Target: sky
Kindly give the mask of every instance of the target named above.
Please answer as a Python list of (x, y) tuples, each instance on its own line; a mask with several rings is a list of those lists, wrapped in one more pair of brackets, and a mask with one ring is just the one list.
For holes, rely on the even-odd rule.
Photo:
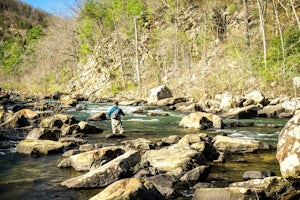
[(71, 7), (75, 7), (75, 4), (76, 0), (18, 0), (24, 2), (36, 8), (38, 8), (52, 14), (59, 16), (70, 17), (72, 14), (72, 9), (69, 8)]

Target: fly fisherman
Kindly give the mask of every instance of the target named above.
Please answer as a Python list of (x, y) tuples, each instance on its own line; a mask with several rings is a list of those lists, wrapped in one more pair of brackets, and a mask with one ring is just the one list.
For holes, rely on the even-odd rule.
[(113, 134), (122, 134), (124, 133), (124, 129), (121, 120), (121, 115), (125, 115), (121, 108), (118, 107), (118, 101), (114, 101), (114, 105), (109, 111), (108, 115), (111, 119), (112, 130)]

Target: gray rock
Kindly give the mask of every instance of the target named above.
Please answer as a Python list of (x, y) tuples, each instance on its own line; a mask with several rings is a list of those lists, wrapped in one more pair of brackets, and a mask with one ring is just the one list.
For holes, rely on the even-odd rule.
[(84, 121), (80, 121), (78, 124), (79, 128), (78, 132), (88, 134), (98, 133), (102, 133), (103, 131), (104, 130), (100, 128), (95, 126), (91, 125)]
[(57, 141), (59, 140), (61, 135), (61, 131), (58, 129), (52, 128), (54, 129), (44, 128), (34, 128), (34, 129), (30, 131), (26, 137), (28, 139), (41, 139)]
[(111, 146), (113, 147), (106, 147), (74, 155), (61, 161), (58, 165), (58, 167), (62, 168), (71, 167), (76, 171), (87, 171), (95, 169), (116, 158), (121, 155), (125, 153), (124, 149), (121, 148), (116, 146)]
[(148, 98), (147, 97), (147, 101), (148, 105), (157, 105), (157, 103), (159, 100), (169, 98), (173, 96), (171, 91), (168, 87), (163, 85), (164, 86), (160, 86), (156, 88), (154, 88), (150, 90), (150, 94)]
[(152, 183), (157, 189), (157, 190), (167, 198), (169, 199), (173, 194), (174, 196), (174, 186), (177, 181), (178, 181), (174, 176), (166, 174), (159, 174), (146, 179), (148, 181)]
[(122, 145), (126, 146), (126, 148), (137, 150), (143, 150), (141, 151), (148, 150), (149, 150), (154, 148), (154, 146), (151, 141), (148, 140), (144, 138), (137, 138), (139, 139), (130, 140), (126, 140), (121, 142)]
[(178, 168), (182, 171), (187, 171), (192, 169), (193, 167), (202, 165), (206, 163), (205, 157), (202, 153), (195, 150), (190, 147), (191, 146), (186, 145), (174, 144), (174, 145), (157, 150), (149, 150), (144, 153), (146, 154), (143, 154), (141, 163), (148, 163), (153, 167), (161, 171), (164, 171), (171, 172)]
[(276, 175), (275, 172), (269, 171), (248, 171), (244, 173), (243, 176), (243, 180), (245, 181), (253, 179), (263, 179), (267, 177), (275, 176)]
[(264, 104), (264, 103), (266, 100), (265, 96), (259, 91), (253, 91), (245, 95), (245, 97), (243, 97), (247, 100), (251, 100), (249, 101), (254, 102), (254, 104)]
[(148, 181), (144, 182), (139, 179), (135, 178), (127, 178), (115, 182), (107, 187), (101, 192), (90, 199), (91, 200), (166, 200), (166, 198), (156, 189), (154, 185), (149, 182)]
[(20, 141), (17, 146), (17, 151), (18, 153), (27, 154), (42, 154), (59, 153), (63, 151), (64, 146), (62, 143), (50, 140), (42, 140), (30, 139), (27, 139)]
[(161, 141), (163, 145), (171, 145), (176, 143), (181, 139), (180, 136), (176, 135), (171, 135), (171, 136), (164, 138), (163, 137)]
[(230, 110), (223, 114), (222, 115), (223, 118), (238, 119), (245, 119), (255, 117), (257, 116), (258, 108), (258, 106), (256, 105), (250, 105), (245, 107), (239, 108), (230, 109)]
[(214, 137), (212, 143), (213, 141), (213, 145), (217, 150), (217, 151), (229, 153), (247, 153), (256, 152), (260, 150), (270, 150), (271, 146), (269, 144), (263, 143), (259, 141), (253, 140), (249, 140), (237, 138), (233, 138), (225, 136), (217, 135), (219, 136)]
[(185, 173), (180, 179), (180, 181), (188, 183), (191, 185), (193, 185), (198, 182), (205, 182), (209, 174), (209, 168), (206, 166), (199, 166)]
[(277, 148), (277, 152), (276, 157), (280, 165), (280, 170), (283, 177), (286, 178), (290, 177), (293, 178), (300, 178), (300, 153), (299, 155), (300, 148), (300, 144), (299, 146), (300, 140), (299, 136), (300, 128), (300, 114), (298, 114), (289, 120), (285, 126), (281, 131), (278, 138)]
[(62, 186), (69, 188), (90, 188), (105, 187), (114, 182), (123, 178), (127, 177), (130, 172), (134, 166), (140, 162), (140, 155), (138, 151), (129, 151), (96, 169), (89, 172), (83, 175), (71, 178), (61, 183)]
[(89, 117), (88, 120), (93, 121), (97, 121), (106, 120), (107, 118), (106, 119), (106, 114), (102, 112), (101, 112), (99, 113), (98, 113)]
[(216, 115), (210, 113), (198, 112), (194, 112), (196, 113), (192, 113), (188, 116), (183, 117), (179, 124), (180, 127), (189, 128), (193, 128), (200, 129), (204, 130), (212, 128), (220, 129), (223, 128), (224, 125), (222, 119)]
[(50, 117), (44, 118), (40, 121), (39, 127), (44, 128), (61, 128), (63, 125), (64, 124), (72, 125), (78, 123), (78, 122), (74, 117), (73, 115), (60, 114), (56, 114)]

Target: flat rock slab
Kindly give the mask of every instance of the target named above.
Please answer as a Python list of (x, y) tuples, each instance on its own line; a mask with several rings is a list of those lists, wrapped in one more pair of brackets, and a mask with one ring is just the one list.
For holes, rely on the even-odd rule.
[(29, 154), (48, 154), (52, 153), (63, 152), (64, 145), (62, 143), (50, 140), (46, 140), (28, 139), (24, 139), (26, 140), (22, 140), (17, 146), (17, 151), (18, 153)]
[(138, 151), (129, 151), (109, 162), (102, 166), (83, 175), (72, 178), (65, 181), (60, 184), (68, 188), (90, 188), (105, 187), (114, 182), (118, 180), (126, 177), (126, 176), (135, 165), (139, 163), (141, 159), (140, 155)]

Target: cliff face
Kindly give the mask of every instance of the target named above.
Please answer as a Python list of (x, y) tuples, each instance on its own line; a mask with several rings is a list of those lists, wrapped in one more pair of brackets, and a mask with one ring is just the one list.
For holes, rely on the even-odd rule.
[[(177, 14), (175, 21), (171, 22), (167, 20), (164, 13), (166, 8), (162, 7), (153, 14), (149, 20), (139, 25), (138, 30), (137, 50), (135, 36), (126, 34), (122, 26), (117, 34), (115, 30), (109, 37), (101, 39), (90, 56), (83, 62), (78, 67), (77, 77), (72, 79), (68, 87), (69, 92), (84, 94), (85, 97), (92, 97), (99, 98), (106, 95), (119, 94), (136, 98), (147, 96), (151, 88), (161, 84), (168, 85), (174, 93), (175, 96), (184, 96), (192, 98), (199, 98), (204, 95), (213, 95), (224, 90), (233, 90), (234, 85), (236, 90), (255, 87), (255, 77), (249, 72), (245, 71), (245, 67), (240, 67), (241, 61), (247, 66), (247, 59), (241, 58), (245, 55), (234, 55), (234, 50), (230, 49), (231, 53), (228, 52), (228, 40), (230, 45), (238, 45), (244, 43), (244, 11), (241, 9), (229, 14), (228, 7), (222, 6), (210, 7), (208, 11), (205, 6), (190, 5)], [(118, 38), (121, 45), (121, 51), (118, 47)], [(139, 64), (139, 72), (137, 69), (137, 59)], [(137, 79), (139, 73), (140, 87)], [(219, 23), (220, 27), (216, 27), (216, 23)], [(226, 20), (223, 22), (218, 22), (219, 20)], [(254, 27), (252, 31), (258, 31)], [(247, 83), (253, 82), (251, 86)]]

